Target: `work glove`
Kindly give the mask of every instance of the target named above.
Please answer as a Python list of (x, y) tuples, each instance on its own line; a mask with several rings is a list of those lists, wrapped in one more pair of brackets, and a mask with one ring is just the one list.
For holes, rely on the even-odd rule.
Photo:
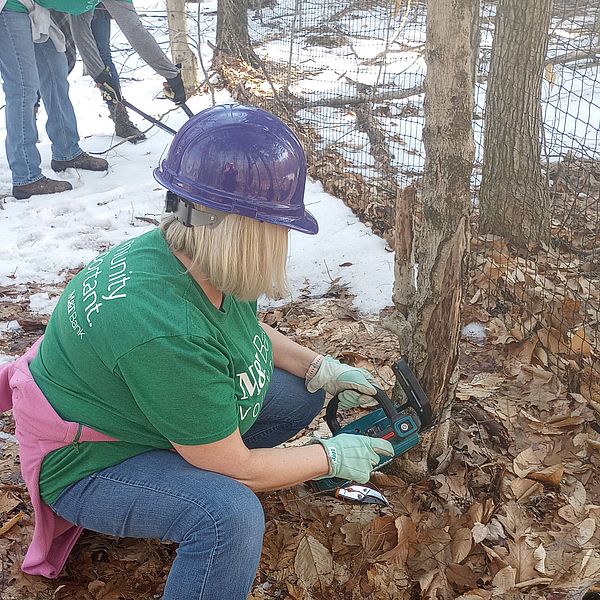
[(372, 438), (367, 436), (352, 434), (340, 434), (328, 439), (315, 439), (313, 443), (318, 442), (324, 447), (329, 460), (330, 470), (327, 475), (314, 479), (322, 479), (326, 477), (337, 477), (361, 483), (368, 483), (373, 469), (379, 464), (380, 455), (390, 457), (394, 456), (393, 446), (390, 442), (381, 438)]
[[(183, 104), (187, 98), (182, 78), (180, 72), (174, 77), (163, 82), (164, 91), (164, 95), (178, 105)], [(181, 65), (175, 65), (179, 67)]]
[(101, 90), (104, 100), (110, 102), (121, 102), (123, 99), (119, 82), (115, 79), (110, 71), (109, 67), (105, 67), (105, 69), (96, 77), (94, 79), (97, 85)]
[(339, 394), (339, 408), (346, 409), (371, 404), (376, 393), (377, 380), (365, 369), (350, 366), (342, 363), (330, 356), (325, 356), (314, 376), (306, 382), (306, 388), (311, 393), (323, 388), (331, 396)]

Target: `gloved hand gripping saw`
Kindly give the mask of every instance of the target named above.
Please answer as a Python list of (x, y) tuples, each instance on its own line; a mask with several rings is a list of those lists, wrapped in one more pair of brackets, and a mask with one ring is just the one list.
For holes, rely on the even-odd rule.
[[(342, 427), (337, 418), (339, 399), (336, 395), (329, 403), (326, 410), (326, 421), (334, 437), (343, 434), (356, 434), (385, 439), (392, 443), (394, 456), (381, 456), (378, 464), (374, 469), (379, 469), (420, 442), (420, 433), (433, 425), (431, 407), (421, 386), (405, 360), (401, 359), (392, 367), (406, 398), (406, 402), (398, 406), (392, 403), (383, 390), (378, 389), (375, 398), (381, 407)], [(319, 491), (340, 492), (352, 482), (337, 478), (321, 478), (311, 483)], [(345, 494), (336, 494), (342, 498)]]

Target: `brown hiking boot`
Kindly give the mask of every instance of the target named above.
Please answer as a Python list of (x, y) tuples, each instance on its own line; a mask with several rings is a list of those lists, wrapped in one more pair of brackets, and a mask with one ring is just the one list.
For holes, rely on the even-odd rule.
[(56, 173), (71, 168), (94, 171), (104, 171), (108, 170), (108, 162), (104, 159), (91, 156), (84, 152), (82, 154), (70, 160), (65, 161), (51, 160), (51, 167)]
[(146, 139), (146, 137), (130, 120), (125, 106), (121, 102), (117, 102), (110, 106), (109, 105), (110, 118), (115, 122), (115, 134), (119, 137), (126, 139), (131, 143), (136, 144)]
[(12, 189), (12, 195), (17, 199), (25, 199), (29, 198), (33, 195), (41, 195), (58, 193), (70, 190), (72, 189), (72, 185), (66, 181), (53, 180), (43, 176), (41, 179), (31, 183), (23, 185), (15, 185)]

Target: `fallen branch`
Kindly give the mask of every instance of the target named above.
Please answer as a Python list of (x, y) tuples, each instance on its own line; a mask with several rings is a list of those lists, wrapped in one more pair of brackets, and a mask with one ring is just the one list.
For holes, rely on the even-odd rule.
[(596, 47), (585, 50), (580, 50), (559, 55), (546, 59), (545, 64), (548, 65), (564, 64), (585, 59), (596, 59), (595, 55), (600, 54), (600, 47)]
[(318, 106), (338, 107), (368, 103), (378, 103), (390, 100), (399, 100), (424, 93), (423, 85), (419, 85), (407, 89), (382, 92), (377, 94), (361, 94), (350, 96), (344, 96), (333, 98), (323, 98), (301, 104), (303, 108), (308, 108)]

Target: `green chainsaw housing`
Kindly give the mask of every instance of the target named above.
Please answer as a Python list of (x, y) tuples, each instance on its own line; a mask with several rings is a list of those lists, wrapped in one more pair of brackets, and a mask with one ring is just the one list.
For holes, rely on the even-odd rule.
[[(380, 408), (374, 409), (368, 414), (341, 427), (337, 418), (339, 400), (337, 396), (333, 397), (327, 406), (326, 413), (326, 420), (333, 436), (345, 433), (356, 434), (387, 439), (394, 448), (394, 457), (382, 456), (375, 470), (379, 469), (420, 443), (420, 432), (432, 425), (432, 417), (430, 405), (423, 390), (412, 371), (404, 359), (400, 359), (394, 366), (394, 372), (406, 398), (406, 402), (401, 405), (393, 404), (383, 390), (378, 389), (374, 399), (380, 404)], [(349, 483), (346, 479), (335, 478), (325, 478), (311, 482), (318, 491), (333, 491)]]

